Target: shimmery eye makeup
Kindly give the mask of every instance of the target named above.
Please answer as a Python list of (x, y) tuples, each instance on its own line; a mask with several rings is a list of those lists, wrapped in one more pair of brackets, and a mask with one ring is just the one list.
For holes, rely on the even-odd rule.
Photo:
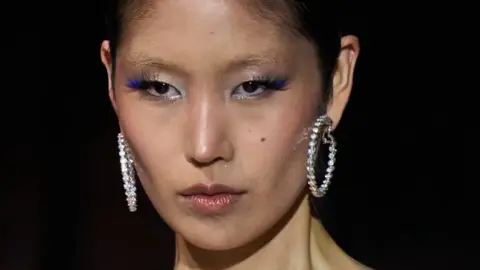
[(233, 89), (232, 98), (241, 99), (256, 99), (266, 97), (274, 91), (283, 91), (287, 89), (289, 82), (288, 78), (284, 77), (270, 76), (262, 76), (258, 77), (254, 77), (250, 80), (242, 83)]
[(177, 88), (170, 84), (162, 81), (147, 74), (143, 74), (140, 77), (127, 80), (126, 86), (131, 89), (139, 92), (146, 97), (155, 99), (166, 100), (176, 100), (181, 98), (182, 94)]
[(288, 84), (288, 79), (285, 77), (266, 76), (263, 76), (259, 77), (255, 77), (250, 81), (263, 85), (266, 89), (271, 90), (285, 90), (285, 89)]
[[(233, 99), (242, 100), (252, 100), (265, 98), (275, 91), (282, 91), (287, 90), (289, 83), (289, 79), (284, 76), (279, 76), (267, 75), (265, 76), (252, 76), (250, 80), (242, 82), (229, 91), (228, 96)], [(177, 100), (183, 97), (187, 93), (181, 91), (176, 87), (171, 84), (166, 82), (158, 76), (153, 76), (148, 73), (142, 73), (140, 76), (129, 79), (126, 83), (126, 87), (138, 92), (144, 97), (156, 100)]]

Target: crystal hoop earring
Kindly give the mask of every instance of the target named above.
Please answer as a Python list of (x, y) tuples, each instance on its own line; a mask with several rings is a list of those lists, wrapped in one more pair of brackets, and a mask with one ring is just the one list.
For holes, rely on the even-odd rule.
[[(309, 188), (313, 196), (319, 198), (325, 195), (331, 182), (331, 178), (333, 177), (333, 173), (335, 166), (336, 142), (331, 133), (332, 131), (332, 120), (327, 115), (323, 115), (317, 118), (312, 128), (307, 155), (307, 160), (306, 169)], [(315, 167), (319, 150), (319, 144), (320, 146), (319, 138), (321, 138), (321, 142), (325, 144), (329, 144), (328, 167), (327, 167), (325, 176), (320, 188), (318, 188), (316, 178)]]
[(126, 199), (128, 206), (130, 212), (135, 212), (137, 208), (136, 190), (135, 181), (135, 176), (133, 160), (130, 149), (122, 133), (118, 133), (118, 143), (120, 162), (122, 177), (125, 191)]

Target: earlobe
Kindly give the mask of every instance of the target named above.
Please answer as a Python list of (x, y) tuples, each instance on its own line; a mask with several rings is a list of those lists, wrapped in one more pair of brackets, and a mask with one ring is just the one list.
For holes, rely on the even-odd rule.
[(101, 47), (101, 60), (105, 67), (107, 71), (108, 79), (108, 88), (109, 98), (114, 109), (116, 112), (116, 105), (114, 93), (113, 82), (113, 68), (111, 55), (111, 51), (110, 44), (108, 40), (106, 40), (102, 42)]
[(328, 114), (333, 120), (333, 128), (337, 127), (340, 121), (350, 96), (353, 85), (353, 80), (356, 63), (359, 53), (359, 40), (354, 36), (344, 36), (341, 41), (341, 50), (337, 61), (337, 65), (334, 73), (332, 89), (333, 93), (332, 98), (329, 105)]

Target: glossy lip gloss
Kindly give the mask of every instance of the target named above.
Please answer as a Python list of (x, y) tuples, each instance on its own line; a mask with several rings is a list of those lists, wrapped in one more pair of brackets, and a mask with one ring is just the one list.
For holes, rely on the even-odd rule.
[(186, 202), (193, 211), (206, 215), (216, 215), (223, 214), (229, 211), (234, 204), (245, 194), (245, 192), (231, 188), (227, 186), (215, 184), (213, 185), (197, 184), (186, 189), (178, 194), (182, 197), (182, 201)]

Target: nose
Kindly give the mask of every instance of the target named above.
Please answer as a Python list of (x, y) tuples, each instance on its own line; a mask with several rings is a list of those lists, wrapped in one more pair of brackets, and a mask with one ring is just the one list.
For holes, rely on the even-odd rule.
[(186, 135), (187, 141), (185, 154), (188, 161), (198, 167), (203, 167), (211, 165), (217, 162), (229, 162), (233, 157), (233, 148), (228, 138), (226, 113), (224, 112), (225, 104), (219, 100), (217, 100), (205, 94), (197, 97), (188, 101), (187, 110), (187, 124)]

